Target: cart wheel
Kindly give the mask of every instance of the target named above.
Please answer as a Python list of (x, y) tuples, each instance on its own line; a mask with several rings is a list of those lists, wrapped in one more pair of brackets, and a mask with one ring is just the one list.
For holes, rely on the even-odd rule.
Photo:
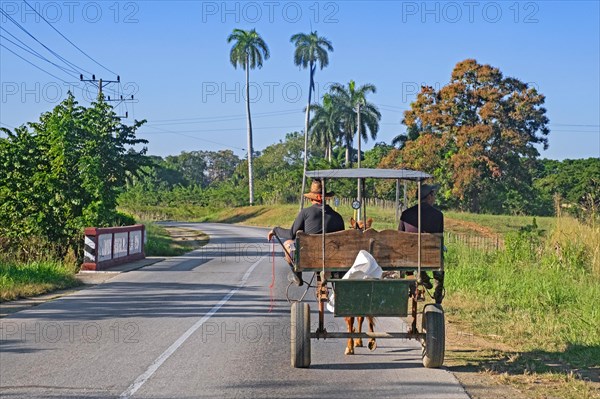
[(311, 361), (310, 323), (310, 308), (308, 303), (293, 302), (291, 306), (291, 365), (295, 368), (309, 368)]
[(442, 306), (438, 304), (426, 306), (423, 312), (423, 324), (422, 326), (426, 333), (425, 343), (423, 344), (422, 359), (423, 366), (427, 368), (437, 368), (442, 366), (444, 360), (445, 346), (445, 331), (444, 314)]

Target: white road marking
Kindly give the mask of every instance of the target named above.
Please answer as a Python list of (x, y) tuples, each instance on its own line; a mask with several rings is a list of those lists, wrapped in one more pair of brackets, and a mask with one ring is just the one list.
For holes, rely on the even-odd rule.
[(147, 370), (136, 379), (119, 397), (122, 398), (128, 398), (135, 394), (156, 371), (179, 347), (230, 299), (234, 295), (242, 288), (244, 287), (250, 275), (257, 265), (269, 255), (267, 254), (262, 257), (257, 261), (247, 270), (239, 284), (235, 289), (233, 289), (214, 306), (210, 309), (211, 310), (192, 326), (182, 335), (167, 349), (149, 366)]

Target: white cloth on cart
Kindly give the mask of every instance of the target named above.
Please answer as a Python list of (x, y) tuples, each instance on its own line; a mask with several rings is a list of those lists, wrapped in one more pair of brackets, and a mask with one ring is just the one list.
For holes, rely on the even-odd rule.
[[(357, 280), (370, 279), (381, 279), (383, 271), (374, 258), (367, 250), (360, 250), (352, 266), (341, 279), (353, 279)], [(326, 308), (331, 312), (334, 313), (335, 305), (335, 299), (334, 292), (331, 292)]]

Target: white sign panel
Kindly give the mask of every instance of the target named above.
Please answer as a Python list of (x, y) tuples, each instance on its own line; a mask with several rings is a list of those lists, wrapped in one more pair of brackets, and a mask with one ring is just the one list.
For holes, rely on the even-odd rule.
[(98, 261), (100, 262), (112, 259), (112, 234), (102, 234), (98, 236)]
[(130, 232), (129, 245), (129, 251), (130, 255), (133, 254), (141, 253), (141, 236), (142, 232), (138, 230), (139, 231), (132, 231)]
[(119, 258), (127, 256), (128, 246), (128, 232), (122, 233), (114, 233), (114, 251), (113, 258)]

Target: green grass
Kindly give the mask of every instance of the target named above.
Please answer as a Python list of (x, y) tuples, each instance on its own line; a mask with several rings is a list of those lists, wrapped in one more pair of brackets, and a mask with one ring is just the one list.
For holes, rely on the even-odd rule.
[(55, 290), (68, 288), (80, 285), (79, 281), (75, 278), (76, 268), (60, 261), (52, 260), (47, 260), (33, 261), (26, 263), (20, 263), (3, 260), (0, 260), (0, 302), (38, 295)]
[[(298, 204), (280, 204), (276, 205), (261, 205), (221, 209), (188, 205), (168, 207), (156, 206), (145, 206), (137, 207), (135, 211), (123, 209), (140, 220), (174, 220), (196, 222), (213, 222), (232, 223), (265, 227), (282, 226), (291, 226), (298, 211)], [(483, 227), (487, 230), (501, 235), (532, 223), (533, 217), (527, 216), (485, 215), (451, 211), (445, 211), (444, 214), (447, 221), (447, 230), (459, 233), (479, 235), (479, 231), (473, 229), (468, 225), (457, 223), (461, 221), (473, 223)], [(374, 207), (368, 207), (366, 216), (374, 219), (373, 228), (380, 230), (398, 228), (393, 209)], [(540, 229), (551, 232), (556, 222), (556, 217), (536, 217), (536, 222)], [(355, 215), (354, 210), (347, 206), (341, 206), (336, 209), (343, 216), (345, 223), (349, 226), (349, 219)]]
[[(148, 239), (145, 248), (145, 252), (147, 256), (179, 256), (191, 251), (203, 245), (209, 240), (204, 233), (197, 231), (190, 231), (186, 238), (189, 237), (189, 240), (179, 240), (172, 236), (166, 228), (151, 222), (144, 222)], [(181, 231), (187, 230), (177, 229)]]
[(214, 214), (220, 211), (210, 207), (203, 207), (195, 205), (183, 204), (178, 204), (171, 206), (155, 206), (143, 205), (135, 206), (135, 208), (119, 207), (119, 211), (121, 211), (131, 215), (137, 220), (150, 221), (164, 221), (168, 220), (187, 221), (203, 221), (204, 219), (212, 217)]
[[(600, 276), (593, 271), (588, 253), (575, 250), (558, 254), (543, 241), (537, 242), (526, 237), (516, 237), (507, 241), (506, 249), (495, 252), (484, 252), (458, 245), (450, 246), (445, 258), (446, 272), (446, 287), (449, 294), (446, 306), (449, 316), (467, 323), (478, 333), (499, 337), (518, 351), (532, 354), (533, 358), (559, 360), (575, 367), (589, 367), (600, 364)], [(543, 370), (542, 364), (537, 371)]]
[[(499, 234), (504, 234), (511, 231), (519, 230), (519, 228), (532, 224), (534, 216), (491, 215), (483, 214), (476, 214), (463, 212), (449, 211), (445, 211), (444, 216), (448, 218), (471, 222), (487, 227)], [(536, 216), (536, 223), (541, 230), (548, 232), (552, 230), (556, 223), (556, 217), (542, 217)]]

